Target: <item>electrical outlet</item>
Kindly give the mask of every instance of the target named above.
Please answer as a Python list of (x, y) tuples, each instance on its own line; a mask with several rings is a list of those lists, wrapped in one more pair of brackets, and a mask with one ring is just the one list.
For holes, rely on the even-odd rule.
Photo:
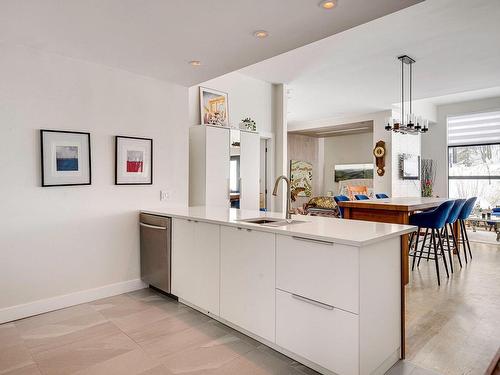
[(168, 191), (160, 191), (160, 201), (167, 200), (169, 198), (169, 194)]

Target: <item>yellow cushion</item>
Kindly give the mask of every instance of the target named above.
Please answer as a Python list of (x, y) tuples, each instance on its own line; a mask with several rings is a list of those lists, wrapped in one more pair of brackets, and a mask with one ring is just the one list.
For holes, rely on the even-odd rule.
[(333, 209), (337, 206), (336, 205), (334, 201), (331, 197), (323, 196), (319, 196), (317, 197), (313, 197), (313, 198), (309, 200), (308, 205), (309, 206), (320, 208), (329, 209)]

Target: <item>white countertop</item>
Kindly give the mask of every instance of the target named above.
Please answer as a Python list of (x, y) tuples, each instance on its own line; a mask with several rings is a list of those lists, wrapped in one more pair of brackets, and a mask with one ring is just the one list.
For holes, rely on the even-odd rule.
[(220, 207), (195, 206), (193, 207), (171, 207), (146, 209), (141, 212), (162, 216), (197, 220), (207, 222), (268, 232), (332, 242), (360, 247), (415, 231), (418, 228), (411, 226), (354, 220), (340, 219), (325, 217), (293, 215), (294, 220), (304, 221), (304, 223), (298, 223), (277, 227), (273, 227), (243, 222), (238, 220), (262, 217), (283, 218), (283, 214), (279, 213), (244, 210)]

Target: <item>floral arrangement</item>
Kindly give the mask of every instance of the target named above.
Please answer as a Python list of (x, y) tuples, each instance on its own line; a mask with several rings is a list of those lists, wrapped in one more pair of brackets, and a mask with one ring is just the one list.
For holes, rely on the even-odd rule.
[(433, 191), (433, 186), (435, 181), (436, 173), (434, 166), (434, 161), (431, 159), (421, 159), (421, 197), (432, 197)]
[(256, 122), (249, 117), (245, 118), (246, 119), (241, 120), (241, 124), (246, 130), (255, 131), (256, 131)]
[(211, 125), (224, 126), (224, 119), (225, 121), (224, 115), (223, 113), (216, 111), (215, 112), (206, 114), (206, 122)]

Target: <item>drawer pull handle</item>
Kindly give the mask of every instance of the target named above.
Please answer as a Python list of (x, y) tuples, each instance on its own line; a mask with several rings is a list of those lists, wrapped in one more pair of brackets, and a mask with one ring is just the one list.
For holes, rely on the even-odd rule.
[(292, 236), (293, 239), (303, 241), (316, 243), (321, 244), (329, 245), (333, 245), (334, 243), (330, 241), (319, 240), (307, 238), (295, 236)]
[(153, 229), (162, 230), (167, 230), (167, 227), (158, 226), (154, 225), (147, 224), (140, 222), (140, 226), (149, 228)]
[(329, 310), (333, 310), (334, 308), (333, 306), (319, 302), (315, 300), (310, 299), (296, 294), (292, 294), (292, 297), (296, 299), (313, 305)]

